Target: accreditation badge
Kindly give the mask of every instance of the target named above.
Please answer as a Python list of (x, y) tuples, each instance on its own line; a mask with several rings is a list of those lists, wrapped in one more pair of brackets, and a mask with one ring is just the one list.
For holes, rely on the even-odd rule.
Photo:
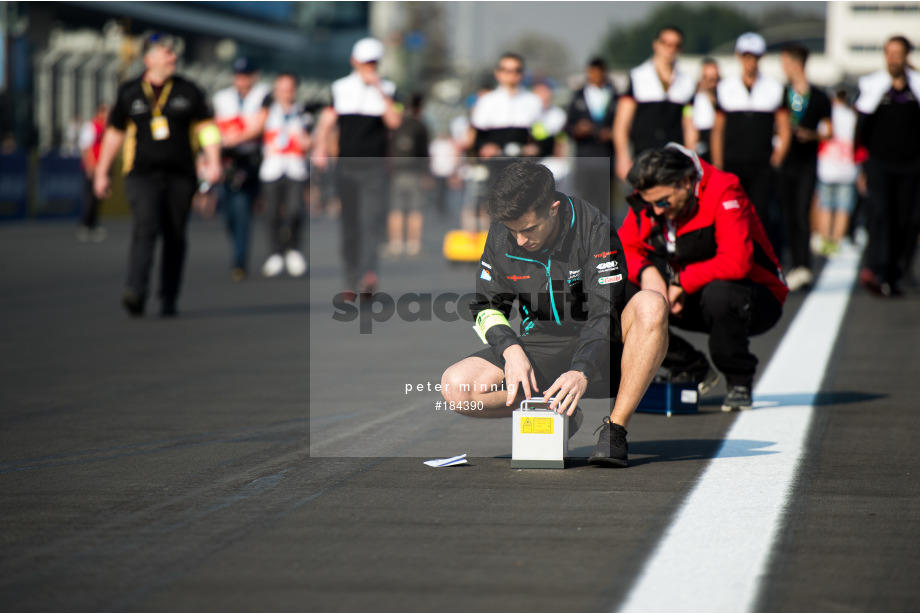
[(151, 133), (153, 140), (165, 140), (169, 138), (170, 133), (167, 118), (163, 116), (156, 116), (151, 118)]

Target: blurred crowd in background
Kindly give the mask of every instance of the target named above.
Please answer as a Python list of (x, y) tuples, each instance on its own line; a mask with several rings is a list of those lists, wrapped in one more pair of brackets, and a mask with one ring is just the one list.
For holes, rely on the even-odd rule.
[[(879, 32), (862, 53), (871, 63), (835, 71), (826, 69), (835, 52), (830, 37), (816, 55), (813, 33), (785, 31), (783, 38), (740, 29), (751, 24), (718, 22), (684, 31), (686, 7), (663, 2), (637, 30), (645, 33), (646, 60), (630, 66), (611, 56), (611, 42), (627, 47), (623, 28), (601, 41), (578, 74), (553, 65), (540, 45), (524, 36), (495, 54), (483, 70), (462, 69), (462, 79), (451, 77), (440, 40), (419, 24), (427, 15), (406, 8), (404, 30), (370, 38), (372, 3), (350, 4), (357, 21), (329, 46), (348, 56), (351, 72), (342, 61), (311, 61), (314, 70), (233, 45), (210, 60), (211, 72), (180, 61), (178, 72), (199, 85), (211, 104), (222, 139), (222, 177), (218, 182), (200, 181), (193, 209), (202, 218), (222, 217), (230, 239), (230, 279), (242, 283), (255, 267), (263, 276), (302, 275), (308, 270), (305, 225), (310, 217), (340, 218), (344, 236), (373, 242), (373, 254), (345, 253), (345, 288), (360, 293), (378, 288), (378, 259), (430, 257), (440, 238), (425, 241), (425, 216), (437, 215), (444, 225), (476, 232), (489, 227), (481, 206), (488, 193), (491, 159), (525, 156), (541, 159), (554, 172), (560, 189), (584, 197), (619, 223), (626, 214), (626, 173), (640, 151), (677, 141), (697, 151), (704, 159), (739, 176), (781, 258), (791, 290), (809, 289), (815, 279), (814, 257), (834, 257), (846, 242), (868, 243), (860, 283), (881, 297), (897, 296), (916, 283), (911, 273), (920, 224), (920, 141), (907, 135), (920, 134), (920, 79), (910, 63), (916, 56), (909, 29)], [(84, 101), (94, 102), (92, 118), (73, 116), (34, 138), (39, 154), (59, 142), (57, 155), (78, 157), (84, 185), (61, 188), (80, 195), (78, 239), (102, 242), (106, 237), (92, 180), (117, 82), (140, 75), (139, 37), (120, 27), (117, 40), (134, 54)], [(249, 245), (253, 218), (265, 218), (270, 247), (268, 258), (252, 268)], [(4, 130), (0, 171), (10, 176), (22, 151), (22, 130)], [(476, 25), (455, 5), (456, 30), (476, 41)], [(380, 174), (341, 163), (349, 158), (381, 158)], [(40, 79), (33, 85), (37, 96), (59, 96), (66, 80), (43, 90)], [(920, 3), (902, 3), (900, 18), (918, 20)], [(859, 3), (841, 3), (858, 19), (873, 12)], [(368, 103), (367, 86), (380, 98), (380, 105)], [(194, 48), (194, 39), (180, 34), (177, 39)], [(681, 59), (691, 40), (696, 54)], [(39, 106), (35, 125), (47, 123)]]

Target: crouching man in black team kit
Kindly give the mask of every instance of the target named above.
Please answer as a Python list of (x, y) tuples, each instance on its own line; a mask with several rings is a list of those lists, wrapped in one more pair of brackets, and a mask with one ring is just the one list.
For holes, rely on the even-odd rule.
[[(489, 346), (446, 369), (440, 387), (446, 401), (454, 406), (483, 408), (462, 412), (469, 416), (488, 418), (510, 417), (519, 401), (544, 393), (544, 401), (554, 397), (553, 409), (570, 417), (570, 437), (581, 422), (580, 398), (615, 398), (609, 417), (604, 418), (590, 463), (618, 467), (627, 466), (626, 427), (662, 361), (667, 347), (667, 302), (659, 292), (641, 291), (626, 302), (627, 267), (622, 245), (609, 219), (586, 201), (556, 192), (554, 178), (547, 167), (525, 160), (510, 164), (498, 177), (489, 196), (488, 209), (492, 220), (477, 282), (477, 297), (471, 305), (478, 333)], [(507, 322), (516, 299), (522, 320), (518, 335)]]
[(138, 317), (144, 314), (158, 238), (162, 238), (160, 281), (161, 316), (176, 317), (188, 240), (187, 228), (196, 187), (196, 166), (191, 137), (193, 132), (205, 155), (204, 180), (213, 185), (221, 180), (220, 151), (220, 134), (207, 98), (197, 85), (175, 74), (180, 47), (178, 39), (169, 34), (155, 33), (146, 36), (143, 47), (144, 74), (120, 86), (109, 116), (109, 125), (104, 135), (95, 172), (94, 191), (100, 199), (110, 194), (109, 169), (123, 143), (124, 189), (133, 214), (127, 283), (121, 302), (131, 316)]

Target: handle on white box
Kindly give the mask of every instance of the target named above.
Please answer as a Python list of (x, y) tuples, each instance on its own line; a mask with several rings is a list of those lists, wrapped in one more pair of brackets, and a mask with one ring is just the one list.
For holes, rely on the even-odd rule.
[(555, 397), (551, 397), (548, 401), (544, 401), (541, 399), (534, 398), (530, 399), (525, 399), (521, 401), (519, 409), (522, 410), (538, 410), (552, 411), (549, 406), (549, 405), (555, 401)]

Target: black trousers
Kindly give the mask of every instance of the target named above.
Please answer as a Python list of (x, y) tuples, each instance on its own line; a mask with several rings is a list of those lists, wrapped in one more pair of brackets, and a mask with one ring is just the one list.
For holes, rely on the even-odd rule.
[(792, 268), (801, 267), (810, 267), (811, 261), (809, 244), (810, 240), (810, 220), (809, 215), (816, 184), (817, 160), (807, 162), (786, 165), (782, 168), (780, 184), (780, 202), (784, 217), (786, 234), (786, 242), (790, 250)]
[[(580, 340), (576, 337), (555, 336), (543, 333), (531, 333), (520, 337), (521, 344), (535, 372), (539, 392), (536, 396), (541, 396), (561, 374), (571, 370), (571, 361), (580, 344)], [(623, 345), (618, 341), (610, 343), (610, 353), (601, 364), (595, 365), (595, 371), (585, 393), (584, 398), (605, 399), (617, 396), (621, 375), (621, 366)], [(470, 357), (479, 357), (494, 365), (500, 369), (504, 369), (504, 360), (497, 357), (490, 346), (470, 355)]]
[(712, 163), (711, 156), (711, 129), (699, 130), (699, 139), (697, 148), (697, 152), (701, 160), (703, 160), (710, 164)]
[(94, 182), (92, 178), (88, 177), (84, 177), (83, 188), (83, 210), (81, 216), (81, 225), (91, 229), (96, 227), (98, 218), (98, 212), (101, 201), (96, 196), (94, 190)]
[(378, 265), (377, 254), (387, 208), (387, 181), (383, 158), (340, 158), (338, 162), (337, 190), (342, 204), (341, 220), (342, 228), (342, 252), (346, 270), (345, 279), (347, 287), (354, 289), (360, 276), (369, 272), (376, 273)]
[(782, 241), (780, 224), (772, 208), (773, 189), (776, 181), (776, 172), (768, 161), (761, 163), (752, 163), (734, 164), (729, 162), (725, 162), (725, 170), (738, 176), (741, 185), (751, 201), (776, 253), (781, 255)]
[[(738, 385), (751, 386), (759, 359), (749, 351), (749, 338), (767, 331), (777, 323), (782, 314), (782, 305), (766, 287), (748, 280), (731, 281), (719, 280), (710, 283), (697, 293), (687, 295), (682, 314), (670, 317), (670, 326), (690, 331), (709, 334), (709, 351), (715, 367), (725, 375), (729, 386)], [(701, 353), (686, 340), (672, 333), (669, 338), (669, 347), (663, 366), (678, 370), (691, 365), (701, 357)]]
[(152, 268), (157, 239), (162, 236), (162, 258), (160, 270), (160, 297), (166, 301), (178, 298), (187, 247), (186, 231), (196, 184), (194, 175), (166, 172), (141, 174), (133, 172), (125, 177), (125, 191), (132, 210), (132, 233), (129, 254), (127, 286), (144, 299), (148, 295), (150, 274)]
[(303, 216), (306, 181), (289, 179), (285, 175), (277, 180), (262, 183), (262, 193), (265, 199), (268, 210), (269, 243), (273, 254), (282, 254), (289, 250), (300, 250), (302, 221)]
[(920, 160), (895, 164), (871, 158), (865, 164), (867, 179), (867, 209), (869, 240), (865, 254), (866, 265), (884, 282), (898, 283), (908, 270), (915, 251), (920, 230)]

